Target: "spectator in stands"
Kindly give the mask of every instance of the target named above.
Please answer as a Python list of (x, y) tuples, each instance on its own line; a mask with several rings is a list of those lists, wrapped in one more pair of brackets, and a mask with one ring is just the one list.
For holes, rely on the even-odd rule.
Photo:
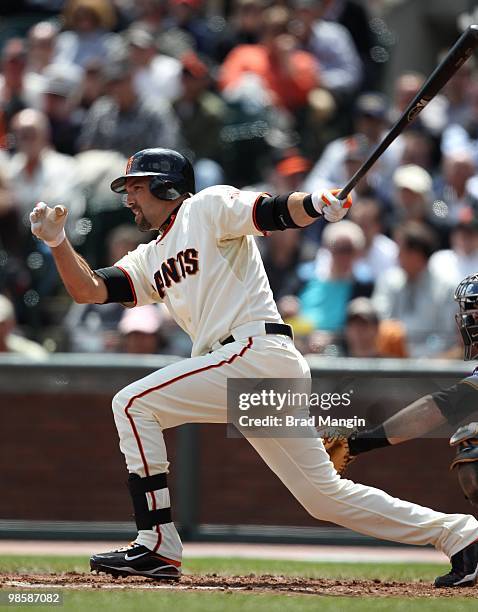
[(30, 236), (30, 227), (29, 214), (35, 204), (40, 201), (57, 202), (63, 202), (67, 204), (69, 209), (69, 223), (73, 238), (77, 233), (75, 226), (77, 219), (82, 216), (85, 206), (84, 197), (79, 187), (77, 173), (77, 165), (74, 158), (57, 152), (52, 148), (47, 117), (42, 112), (32, 109), (25, 109), (16, 115), (12, 121), (12, 133), (15, 141), (16, 151), (9, 164), (8, 173), (15, 203), (23, 222), (25, 234)]
[(314, 332), (314, 326), (310, 319), (301, 314), (300, 309), (301, 305), (298, 297), (294, 295), (285, 295), (277, 301), (278, 310), (284, 322), (292, 326), (294, 334), (294, 342), (297, 348), (303, 353), (314, 352), (309, 349), (310, 343), (310, 337)]
[(329, 0), (294, 0), (295, 17), (298, 37), (303, 48), (312, 54), (317, 60), (321, 68), (321, 85), (339, 98), (344, 95), (349, 96), (359, 89), (362, 79), (362, 64), (353, 41), (347, 29), (338, 23), (322, 19), (329, 4)]
[(477, 162), (474, 158), (471, 151), (466, 150), (451, 152), (443, 156), (442, 165), (442, 172), (435, 184), (435, 190), (438, 200), (446, 205), (443, 208), (443, 213), (446, 220), (449, 225), (456, 223), (460, 216), (461, 211), (466, 210), (470, 202), (467, 188), (467, 184), (470, 178), (474, 176), (477, 170)]
[(184, 53), (195, 49), (195, 42), (193, 37), (184, 30), (175, 27), (170, 16), (170, 4), (169, 0), (138, 0), (135, 4), (133, 27), (148, 31), (154, 38), (157, 49), (160, 53), (176, 58), (179, 58)]
[(354, 265), (354, 272), (356, 277), (364, 282), (375, 282), (380, 274), (385, 272), (397, 264), (398, 246), (394, 241), (383, 233), (384, 220), (380, 204), (375, 198), (360, 198), (355, 201), (348, 218), (354, 222), (362, 229), (365, 239), (365, 245), (362, 256), (358, 258)]
[[(104, 305), (72, 303), (63, 323), (68, 333), (68, 342), (70, 350), (74, 352), (113, 352), (118, 350), (120, 339), (118, 333), (118, 325), (124, 313), (124, 308), (121, 304), (113, 303)], [(105, 265), (112, 265), (119, 260), (130, 251), (134, 250), (145, 238), (134, 225), (120, 225), (111, 231), (107, 238), (108, 250), (108, 260)]]
[(300, 191), (311, 165), (310, 161), (303, 156), (297, 148), (291, 148), (281, 155), (276, 164), (269, 184), (264, 191), (270, 189), (275, 193), (286, 193), (294, 191)]
[(16, 321), (13, 305), (9, 299), (5, 296), (0, 294), (0, 353), (15, 353), (31, 359), (40, 360), (45, 360), (48, 356), (48, 351), (39, 344), (23, 337), (15, 333)]
[(92, 148), (117, 151), (128, 157), (138, 150), (158, 146), (159, 142), (163, 147), (176, 149), (179, 145), (178, 123), (166, 100), (144, 101), (138, 100), (134, 85), (131, 66), (123, 61), (105, 66), (104, 72), (107, 89), (107, 94), (96, 101), (90, 109), (84, 122), (79, 141), (80, 149), (84, 150)]
[(393, 183), (396, 190), (396, 195), (394, 211), (397, 219), (403, 221), (412, 220), (421, 221), (427, 219), (431, 212), (431, 207), (433, 200), (433, 183), (432, 178), (426, 170), (416, 165), (409, 164), (398, 167), (393, 176)]
[(216, 45), (215, 58), (218, 63), (222, 63), (229, 52), (239, 45), (247, 45), (258, 44), (261, 35), (262, 25), (262, 17), (266, 4), (264, 0), (235, 0), (233, 4), (233, 12), (224, 29), (220, 34)]
[(165, 23), (168, 10), (168, 4), (167, 0), (136, 0), (135, 3), (136, 18), (134, 22), (136, 26), (149, 32), (157, 39), (158, 35), (162, 33), (166, 27)]
[[(417, 72), (408, 71), (399, 75), (395, 81), (394, 96), (394, 101), (391, 113), (391, 119), (394, 121), (399, 118), (421, 89), (425, 81), (425, 76)], [(435, 96), (425, 107), (414, 121), (414, 129), (424, 129), (434, 136), (439, 137), (446, 126), (447, 119), (446, 112), (447, 105), (443, 96)]]
[(173, 108), (180, 126), (180, 132), (187, 150), (191, 152), (191, 157), (196, 160), (203, 159), (212, 159), (220, 164), (222, 152), (220, 142), (220, 133), (223, 126), (226, 109), (224, 101), (216, 94), (211, 91), (211, 77), (207, 65), (192, 51), (183, 55), (181, 59), (182, 72), (181, 85), (182, 92), (173, 103)]
[[(344, 185), (348, 177), (345, 159), (352, 148), (359, 147), (370, 150), (380, 142), (388, 125), (388, 102), (382, 94), (374, 93), (368, 93), (360, 95), (355, 104), (355, 113), (353, 143), (350, 137), (336, 139), (328, 144), (320, 158), (311, 171), (304, 186), (305, 192), (315, 188), (319, 181), (324, 181), (330, 185)], [(400, 135), (379, 159), (369, 173), (369, 179), (376, 189), (381, 189), (386, 191), (393, 173), (400, 161), (403, 147), (403, 140)]]
[(357, 297), (348, 304), (344, 334), (344, 353), (346, 357), (365, 358), (380, 358), (387, 357), (402, 358), (407, 357), (406, 336), (402, 324), (398, 321), (381, 321), (378, 312), (369, 298)]
[(5, 162), (0, 165), (0, 292), (8, 295), (14, 303), (15, 309), (23, 323), (23, 312), (25, 308), (24, 295), (31, 285), (31, 276), (24, 250), (24, 237), (21, 227), (20, 216), (15, 204), (11, 186), (8, 180)]
[(231, 88), (238, 85), (244, 75), (251, 73), (258, 75), (267, 89), (273, 97), (275, 105), (291, 112), (296, 112), (307, 106), (309, 94), (320, 85), (319, 74), (319, 66), (313, 55), (297, 48), (297, 40), (289, 31), (289, 26), (291, 15), (284, 7), (275, 6), (266, 10), (263, 16), (263, 26), (261, 44), (253, 45), (241, 45), (231, 51), (222, 65), (219, 77), (220, 89)]
[(274, 297), (276, 301), (286, 295), (297, 295), (304, 284), (299, 273), (299, 265), (310, 258), (311, 254), (310, 250), (304, 240), (302, 233), (291, 230), (287, 230), (283, 232), (273, 232), (267, 239), (264, 246), (263, 261)]
[[(355, 202), (349, 214), (349, 219), (358, 225), (362, 230), (365, 240), (364, 248), (361, 254), (355, 261), (353, 266), (354, 276), (363, 283), (373, 284), (380, 274), (392, 268), (397, 264), (398, 250), (397, 244), (383, 233), (384, 213), (379, 201), (370, 197), (359, 197)], [(330, 269), (332, 259), (330, 251), (326, 249), (319, 249), (316, 259), (316, 269), (324, 272)]]
[(469, 95), (473, 85), (473, 73), (476, 68), (474, 58), (472, 55), (452, 77), (444, 87), (443, 92), (447, 101), (446, 115), (447, 113), (447, 125), (460, 124), (462, 127), (467, 125), (471, 115), (471, 107)]
[[(95, 268), (110, 265), (107, 244), (109, 234), (115, 228), (120, 225), (132, 223), (131, 215), (125, 205), (122, 196), (115, 194), (109, 189), (109, 185), (118, 173), (124, 171), (128, 159), (114, 151), (91, 149), (82, 152), (75, 156), (78, 166), (78, 178), (87, 201), (86, 219), (82, 222), (84, 228), (83, 241), (81, 245), (81, 253), (91, 264)], [(148, 238), (152, 240), (152, 235)]]
[(45, 68), (54, 62), (54, 58), (56, 47), (56, 42), (59, 30), (55, 23), (47, 21), (37, 22), (28, 32), (27, 41), (27, 72), (38, 75), (42, 75)]
[(58, 35), (55, 61), (59, 63), (74, 63), (83, 66), (93, 58), (105, 58), (108, 54), (108, 43), (112, 37), (111, 33), (116, 23), (116, 14), (112, 2), (108, 0), (68, 0), (65, 5), (63, 13), (65, 30)]
[(393, 176), (393, 184), (394, 188), (392, 202), (393, 207), (391, 213), (391, 226), (408, 221), (415, 221), (426, 224), (439, 236), (439, 246), (448, 246), (450, 222), (448, 220), (446, 206), (442, 203), (434, 201), (433, 184), (432, 178), (428, 172), (419, 166), (411, 164), (398, 167)]
[(446, 249), (437, 251), (431, 256), (429, 265), (430, 269), (434, 274), (443, 276), (453, 281), (456, 285), (465, 277), (472, 274), (476, 274), (478, 267), (478, 221), (475, 214), (471, 208), (466, 208), (461, 211), (457, 222), (453, 225), (450, 236), (450, 249)]
[[(278, 152), (274, 152), (270, 168), (266, 169), (263, 176), (264, 180), (256, 184), (245, 187), (254, 191), (263, 191), (269, 193), (286, 193), (294, 191), (301, 191), (308, 172), (311, 166), (311, 162), (305, 157), (297, 147), (290, 147)], [(310, 252), (315, 246), (317, 232), (309, 232), (305, 229), (301, 234), (302, 238), (302, 242), (307, 244), (307, 252)], [(306, 236), (311, 239), (306, 241)], [(268, 245), (268, 239), (264, 242)], [(314, 252), (311, 257), (316, 256)]]
[(82, 73), (81, 69), (75, 70), (76, 67), (62, 64), (50, 64), (44, 71), (42, 108), (48, 118), (52, 145), (60, 154), (75, 155), (78, 151), (78, 140), (81, 128), (82, 113), (77, 110), (76, 106), (79, 100)]
[(118, 327), (120, 335), (120, 341), (119, 348), (121, 352), (132, 354), (155, 354), (164, 352), (168, 345), (167, 340), (162, 332), (162, 326), (165, 315), (161, 306), (155, 305), (145, 305), (145, 306), (124, 310), (120, 321)]
[(84, 116), (91, 107), (101, 96), (105, 94), (105, 88), (103, 64), (102, 64), (101, 60), (94, 59), (87, 62), (84, 66), (82, 80), (80, 88), (80, 98), (78, 104), (78, 109)]
[(9, 129), (9, 125), (12, 118), (16, 113), (28, 106), (35, 103), (35, 97), (32, 91), (27, 89), (25, 79), (26, 57), (26, 51), (24, 43), (22, 39), (12, 38), (5, 45), (1, 53), (0, 96), (0, 146), (4, 148), (7, 146), (6, 135)]
[(442, 154), (449, 155), (459, 152), (468, 151), (472, 154), (475, 164), (478, 164), (478, 84), (473, 81), (469, 88), (467, 97), (470, 105), (470, 109), (467, 119), (463, 124), (459, 123), (453, 123), (447, 126), (442, 135), (441, 146)]
[(301, 305), (301, 314), (310, 319), (316, 329), (332, 332), (337, 332), (342, 329), (345, 321), (347, 304), (353, 297), (370, 296), (372, 289), (372, 285), (358, 280), (354, 275), (353, 268), (355, 262), (362, 253), (365, 246), (365, 237), (360, 227), (351, 221), (345, 220), (339, 223), (327, 225), (323, 233), (322, 240), (323, 248), (330, 253), (330, 265), (323, 270), (317, 265), (315, 278), (309, 281), (300, 295)]
[(208, 22), (201, 16), (202, 0), (170, 0), (170, 6), (171, 14), (169, 22), (172, 29), (172, 33), (183, 33), (191, 39), (192, 43), (192, 49), (198, 53), (213, 57), (217, 38), (215, 31), (209, 27)]
[(380, 48), (375, 31), (371, 27), (372, 20), (368, 8), (368, 4), (364, 5), (360, 0), (322, 0), (326, 6), (323, 18), (329, 21), (337, 22), (346, 28), (350, 33), (363, 65), (363, 73), (362, 86), (365, 91), (369, 90), (373, 90), (377, 88), (381, 70), (379, 61), (377, 61), (377, 50)]
[(128, 45), (129, 60), (134, 70), (134, 82), (137, 93), (143, 99), (149, 98), (156, 100), (163, 98), (171, 101), (177, 98), (181, 90), (181, 62), (177, 59), (157, 52), (156, 44), (153, 35), (146, 30), (133, 25), (126, 33), (126, 38)]
[[(347, 139), (346, 144), (346, 148), (344, 156), (345, 184), (357, 171), (367, 158), (371, 150), (368, 139), (361, 135)], [(353, 193), (354, 198), (361, 197), (375, 197), (377, 194), (376, 181), (373, 174), (369, 172), (363, 178), (354, 188)]]
[[(27, 59), (25, 77), (25, 82), (28, 89), (31, 90), (35, 100), (40, 99), (44, 89), (44, 81), (43, 72), (50, 64), (54, 63), (54, 57), (57, 37), (59, 29), (57, 25), (51, 22), (42, 21), (32, 26), (28, 32), (27, 41)], [(30, 99), (30, 104), (32, 103), (32, 99)], [(37, 107), (41, 108), (41, 104)]]
[(19, 215), (15, 205), (14, 199), (7, 175), (5, 167), (0, 165), (0, 243), (1, 247), (11, 254), (19, 255), (20, 240)]
[(405, 110), (413, 98), (416, 96), (423, 84), (424, 76), (415, 72), (406, 72), (399, 75), (395, 81), (394, 94), (394, 106), (392, 112), (398, 116)]
[(35, 240), (30, 231), (29, 213), (38, 201), (43, 201), (67, 204), (69, 211), (68, 220), (69, 236), (75, 245), (82, 239), (81, 228), (78, 222), (85, 212), (85, 198), (79, 184), (76, 160), (72, 157), (56, 152), (51, 145), (48, 119), (42, 112), (28, 108), (21, 111), (13, 117), (11, 124), (16, 151), (8, 165), (7, 172), (16, 209), (20, 219), (19, 228), (19, 240), (22, 257), (28, 266), (30, 275), (28, 291), (22, 297), (26, 301), (21, 311), (17, 310), (21, 323), (27, 323), (38, 330), (51, 322), (48, 299), (58, 290), (58, 275), (49, 249), (41, 242)]
[(230, 183), (238, 187), (254, 184), (263, 180), (265, 172), (272, 165), (273, 148), (286, 148), (297, 143), (297, 137), (295, 131), (295, 117), (285, 110), (277, 108), (273, 94), (267, 89), (267, 85), (259, 75), (245, 72), (236, 82), (222, 91), (221, 96), (226, 104), (225, 120), (220, 142), (224, 152), (224, 161), (222, 165)]
[(407, 165), (411, 164), (419, 166), (423, 168), (429, 173), (433, 175), (437, 164), (437, 159), (440, 155), (439, 148), (437, 148), (436, 141), (429, 133), (423, 130), (411, 128), (405, 131), (402, 136), (403, 144), (403, 148), (400, 161), (400, 165)]
[(410, 357), (429, 357), (436, 356), (451, 347), (455, 340), (455, 307), (453, 296), (456, 282), (442, 274), (437, 274), (428, 267), (428, 262), (437, 245), (436, 237), (430, 228), (420, 222), (409, 222), (402, 225), (397, 229), (396, 238), (399, 248), (399, 266), (386, 272), (378, 278), (372, 298), (375, 306), (383, 319), (398, 319), (403, 323), (406, 331)]

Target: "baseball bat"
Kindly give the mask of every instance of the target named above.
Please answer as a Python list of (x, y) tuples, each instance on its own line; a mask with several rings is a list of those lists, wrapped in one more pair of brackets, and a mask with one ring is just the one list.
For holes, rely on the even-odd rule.
[(430, 101), (443, 87), (471, 55), (478, 45), (478, 25), (470, 25), (460, 37), (431, 75), (400, 117), (362, 165), (343, 188), (336, 197), (341, 200), (345, 200), (347, 196), (389, 146), (416, 117)]

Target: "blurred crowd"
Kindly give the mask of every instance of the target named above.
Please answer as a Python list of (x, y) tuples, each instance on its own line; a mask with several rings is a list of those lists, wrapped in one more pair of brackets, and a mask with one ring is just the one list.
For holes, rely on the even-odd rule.
[[(30, 234), (28, 215), (37, 201), (68, 206), (68, 237), (93, 268), (110, 265), (153, 235), (139, 233), (120, 197), (109, 191), (109, 182), (123, 171), (127, 158), (141, 148), (163, 146), (180, 150), (194, 162), (198, 189), (221, 183), (275, 194), (343, 186), (420, 89), (425, 75), (410, 71), (397, 75), (390, 97), (383, 94), (383, 79), (387, 64), (387, 24), (363, 0), (6, 0), (1, 4), (0, 51), (0, 352), (11, 351), (41, 358), (53, 351), (160, 353), (187, 355), (191, 344), (162, 307), (150, 306), (129, 310), (117, 305), (73, 305), (60, 283), (49, 249)], [(282, 318), (293, 325), (299, 348), (306, 353), (363, 357), (458, 357), (461, 353), (454, 318), (453, 289), (464, 276), (478, 270), (478, 85), (473, 57), (392, 145), (353, 192), (355, 202), (346, 220), (332, 226), (318, 222), (305, 230), (279, 232), (257, 240)]]

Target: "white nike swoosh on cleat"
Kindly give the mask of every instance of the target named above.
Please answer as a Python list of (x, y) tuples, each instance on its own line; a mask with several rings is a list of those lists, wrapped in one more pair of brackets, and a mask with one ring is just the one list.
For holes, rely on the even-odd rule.
[(474, 572), (465, 576), (465, 577), (458, 581), (454, 583), (455, 586), (459, 585), (471, 580), (476, 581), (476, 580), (478, 576), (478, 564)]
[(138, 555), (132, 556), (128, 556), (128, 553), (125, 554), (125, 560), (128, 561), (134, 560), (143, 556), (149, 553), (145, 552)]

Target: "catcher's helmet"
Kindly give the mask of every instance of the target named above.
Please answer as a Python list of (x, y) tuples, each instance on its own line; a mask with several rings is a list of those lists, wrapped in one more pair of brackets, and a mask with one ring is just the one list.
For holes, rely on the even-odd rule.
[(126, 193), (125, 184), (128, 177), (141, 176), (152, 177), (149, 185), (152, 195), (163, 200), (173, 200), (186, 193), (195, 193), (195, 181), (193, 167), (187, 158), (178, 152), (169, 149), (159, 148), (152, 148), (139, 151), (128, 159), (125, 174), (114, 180), (111, 184), (112, 191), (122, 194)]
[(455, 291), (455, 299), (459, 305), (460, 311), (455, 317), (464, 343), (464, 359), (469, 360), (474, 359), (478, 354), (478, 274), (474, 274), (462, 280)]

